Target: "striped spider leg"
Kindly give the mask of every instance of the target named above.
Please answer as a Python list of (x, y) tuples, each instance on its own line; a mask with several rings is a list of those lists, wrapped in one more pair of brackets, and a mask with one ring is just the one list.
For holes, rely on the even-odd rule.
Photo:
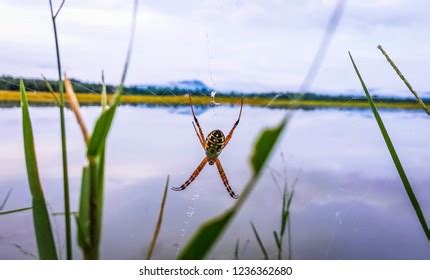
[(239, 196), (235, 194), (230, 185), (226, 175), (221, 164), (220, 160), (218, 159), (217, 158), (215, 162), (220, 176), (227, 191), (232, 198), (237, 199), (239, 198)]
[(207, 163), (211, 165), (216, 164), (219, 174), (226, 189), (229, 194), (232, 198), (237, 199), (238, 197), (234, 192), (231, 187), (218, 157), (222, 151), (228, 143), (232, 137), (233, 133), (239, 122), (241, 116), (243, 104), (243, 97), (241, 101), (241, 106), (239, 116), (237, 120), (226, 137), (224, 135), (221, 130), (215, 130), (209, 133), (205, 139), (203, 131), (194, 112), (192, 104), (191, 96), (189, 94), (190, 101), (190, 105), (194, 120), (193, 125), (196, 134), (204, 150), (205, 150), (206, 156), (199, 165), (186, 182), (179, 187), (172, 188), (172, 190), (178, 191), (183, 190), (189, 186), (196, 178)]
[(233, 135), (233, 133), (239, 123), (241, 117), (243, 105), (243, 96), (241, 99), (241, 105), (239, 114), (238, 118), (229, 132), (226, 138), (225, 142), (225, 146), (227, 146), (227, 145), (231, 139)]

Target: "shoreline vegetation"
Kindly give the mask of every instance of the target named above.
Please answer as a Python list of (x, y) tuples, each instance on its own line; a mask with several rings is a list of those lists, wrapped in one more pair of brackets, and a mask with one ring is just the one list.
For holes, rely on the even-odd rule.
[[(310, 108), (369, 109), (368, 101), (364, 96), (346, 95), (331, 95), (308, 92), (302, 94), (291, 92), (249, 93), (244, 94), (237, 92), (220, 92), (216, 94), (214, 101), (211, 97), (211, 89), (206, 87), (199, 89), (189, 90), (176, 87), (148, 86), (129, 86), (124, 88), (124, 93), (121, 98), (121, 103), (127, 105), (189, 106), (188, 94), (192, 94), (196, 106), (213, 104), (213, 101), (222, 104), (238, 104), (242, 96), (245, 97), (244, 104), (249, 106), (279, 108)], [(58, 81), (33, 78), (27, 78), (23, 80), (27, 90), (28, 100), (32, 106), (50, 106), (56, 104), (56, 99), (60, 98)], [(101, 101), (102, 83), (83, 82), (75, 79), (71, 79), (79, 102), (82, 106), (99, 105)], [(19, 79), (11, 76), (0, 76), (0, 107), (13, 107), (20, 102)], [(421, 108), (412, 97), (387, 97), (374, 95), (373, 99), (380, 109), (417, 110)], [(112, 99), (115, 89), (114, 85), (105, 85), (108, 100)], [(423, 103), (430, 104), (430, 98), (424, 99)], [(66, 106), (68, 105), (68, 97), (65, 96)], [(51, 92), (56, 92), (55, 97)], [(47, 88), (47, 82), (51, 87)]]
[[(299, 94), (293, 94), (286, 96), (282, 96), (275, 98), (270, 94), (262, 94), (258, 96), (250, 94), (251, 95), (244, 95), (244, 104), (249, 106), (279, 108), (312, 108), (369, 109), (368, 101), (360, 97), (351, 96), (328, 98), (315, 98), (313, 99), (305, 94), (303, 99), (296, 99)], [(177, 95), (172, 93), (166, 93), (159, 95), (124, 94), (121, 98), (122, 105), (156, 105), (189, 106), (189, 100), (186, 92), (182, 92)], [(378, 108), (387, 109), (420, 110), (420, 106), (413, 99), (389, 98), (375, 98)], [(51, 92), (37, 92), (29, 90), (27, 94), (28, 100), (30, 104), (52, 106), (56, 105), (56, 98), (60, 98), (58, 92), (55, 97)], [(20, 103), (20, 95), (19, 91), (7, 90), (0, 90), (0, 107), (14, 107), (12, 106), (3, 106), (9, 103), (12, 105)], [(99, 105), (101, 101), (101, 94), (95, 93), (77, 93), (76, 95), (78, 100), (81, 105)], [(215, 101), (220, 104), (235, 104), (240, 102), (242, 95), (230, 95), (220, 94), (215, 97)], [(193, 96), (193, 100), (196, 106), (203, 105), (208, 105), (212, 103), (212, 99), (209, 95), (204, 96), (202, 92), (190, 92)], [(112, 98), (114, 94), (107, 94), (108, 103)], [(67, 104), (69, 102), (68, 97), (64, 97)], [(425, 102), (430, 105), (429, 101)], [(315, 94), (308, 94), (315, 96)]]

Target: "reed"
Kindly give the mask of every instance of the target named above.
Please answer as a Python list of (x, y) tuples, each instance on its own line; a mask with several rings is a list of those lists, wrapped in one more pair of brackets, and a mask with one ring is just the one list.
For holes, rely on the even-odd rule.
[[(71, 108), (75, 115), (82, 132), (87, 149), (87, 163), (83, 169), (81, 185), (81, 195), (79, 213), (76, 217), (76, 221), (78, 230), (78, 243), (82, 250), (85, 259), (98, 259), (100, 255), (100, 246), (102, 227), (102, 221), (104, 194), (105, 160), (105, 154), (107, 138), (117, 109), (120, 104), (125, 80), (132, 51), (134, 39), (138, 2), (139, 1), (135, 0), (134, 4), (130, 38), (120, 84), (117, 88), (109, 105), (102, 102), (102, 111), (96, 121), (93, 131), (89, 134), (84, 123), (76, 95), (70, 82), (66, 79), (66, 88), (69, 98), (72, 102)], [(101, 95), (106, 95), (105, 89)]]
[(27, 176), (32, 199), (32, 206), (33, 220), (39, 256), (42, 259), (57, 259), (57, 253), (54, 239), (44, 194), (40, 180), (34, 142), (32, 126), (29, 110), (28, 102), (26, 96), (26, 92), (22, 79), (20, 83), (21, 95), (22, 121), (23, 129), (23, 137)]
[(388, 150), (392, 158), (394, 164), (397, 170), (406, 192), (411, 203), (414, 209), (423, 230), (428, 240), (430, 240), (430, 231), (427, 222), (423, 213), (421, 207), (411, 186), (394, 146), (386, 129), (382, 119), (371, 96), (355, 62), (350, 52), (349, 51), (349, 56), (353, 66), (356, 73), (367, 98), (372, 111), (381, 133), (383, 137)]
[(419, 96), (412, 86), (406, 78), (402, 73), (395, 63), (386, 52), (382, 47), (381, 45), (377, 45), (379, 46), (377, 47), (385, 57), (390, 65), (391, 65), (393, 69), (399, 77), (404, 83), (410, 92), (412, 93), (420, 107), (430, 116), (430, 110)]
[(264, 246), (256, 228), (253, 222), (251, 220), (251, 227), (258, 244), (263, 254), (265, 260), (268, 260), (269, 258), (267, 251)]
[(56, 19), (64, 4), (65, 0), (62, 1), (59, 7), (55, 13), (53, 8), (52, 1), (53, 0), (49, 0), (50, 9), (51, 17), (53, 28), (56, 51), (57, 65), (58, 74), (59, 90), (59, 99), (55, 101), (59, 104), (60, 116), (61, 138), (62, 159), (63, 175), (64, 203), (64, 211), (65, 227), (67, 259), (71, 260), (73, 258), (72, 251), (71, 228), (70, 204), (69, 191), (68, 168), (66, 134), (66, 130), (64, 114), (64, 91), (62, 77), (62, 72), (60, 54), (57, 29), (56, 23)]
[(149, 260), (151, 259), (153, 253), (158, 237), (161, 227), (163, 219), (164, 211), (165, 206), (167, 197), (169, 181), (169, 177), (168, 175), (164, 189), (161, 203), (158, 217), (157, 221), (150, 244), (147, 254), (146, 259)]
[[(278, 250), (278, 259), (280, 260), (282, 259), (283, 245), (284, 236), (286, 231), (287, 224), (289, 223), (290, 212), (290, 208), (293, 197), (294, 191), (288, 192), (287, 186), (285, 186), (284, 189), (282, 199), (282, 205), (280, 219), (280, 228), (279, 232), (275, 231), (273, 232), (275, 240)], [(289, 253), (289, 257), (287, 258), (291, 258), (291, 243), (290, 241), (288, 242), (290, 252)], [(291, 235), (289, 231), (288, 237), (290, 238)]]

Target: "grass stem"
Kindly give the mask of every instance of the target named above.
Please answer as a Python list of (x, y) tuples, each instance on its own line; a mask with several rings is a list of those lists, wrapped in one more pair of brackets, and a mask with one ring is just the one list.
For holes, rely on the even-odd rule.
[(254, 234), (256, 238), (258, 244), (264, 256), (264, 259), (266, 260), (270, 259), (269, 258), (268, 254), (264, 246), (256, 228), (253, 222), (251, 220), (251, 226)]
[(49, 0), (52, 21), (55, 41), (57, 63), (58, 77), (59, 81), (60, 103), (60, 113), (61, 135), (62, 158), (63, 174), (64, 202), (65, 222), (66, 245), (67, 255), (67, 259), (71, 260), (73, 258), (72, 251), (71, 228), (70, 201), (69, 194), (69, 189), (67, 155), (66, 133), (64, 111), (64, 91), (61, 73), (61, 63), (56, 22), (56, 18), (58, 14), (63, 6), (65, 1), (63, 0), (58, 10), (54, 13), (52, 4), (52, 0)]
[(161, 227), (163, 219), (164, 210), (167, 197), (168, 188), (169, 182), (169, 177), (168, 175), (166, 182), (160, 207), (159, 213), (156, 225), (153, 234), (149, 248), (147, 254), (146, 259), (149, 260), (151, 259), (153, 253), (158, 237)]
[(380, 44), (379, 46), (377, 47), (385, 57), (399, 77), (404, 83), (409, 90), (414, 96), (421, 108), (430, 116), (430, 110), (423, 101), (418, 95), (416, 91), (413, 89), (411, 85), (394, 62), (385, 51)]
[(420, 205), (410, 184), (406, 174), (392, 142), (387, 131), (383, 122), (379, 114), (375, 104), (364, 82), (352, 56), (350, 52), (349, 54), (350, 58), (356, 73), (359, 79), (373, 113), (381, 132), (396, 168), (406, 191), (410, 201), (413, 207), (420, 222), (422, 228), (428, 240), (430, 240), (430, 232), (425, 218)]

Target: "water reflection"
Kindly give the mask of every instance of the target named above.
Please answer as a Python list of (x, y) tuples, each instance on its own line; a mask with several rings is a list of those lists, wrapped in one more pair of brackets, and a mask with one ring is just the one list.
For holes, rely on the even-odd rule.
[[(331, 259), (430, 258), (430, 248), (412, 208), (370, 111), (320, 110), (304, 111), (299, 109), (292, 119), (263, 175), (251, 196), (213, 251), (209, 258), (219, 259), (234, 258), (234, 247), (238, 238), (242, 246), (249, 240), (240, 257), (246, 259), (263, 258), (251, 231), (250, 220), (255, 223), (271, 256), (275, 257), (276, 249), (272, 231), (279, 228), (281, 192), (273, 181), (271, 172), (285, 172), (281, 152), (286, 156), (286, 178), (290, 184), (298, 177), (292, 209), (292, 245), (293, 259)], [(122, 106), (117, 113), (109, 139), (107, 155), (105, 207), (101, 255), (107, 259), (124, 259), (143, 258), (152, 233), (166, 176), (170, 173), (172, 186), (178, 186), (189, 176), (204, 156), (192, 126), (190, 114), (176, 113), (166, 106), (153, 108)], [(203, 221), (220, 213), (233, 203), (213, 166), (207, 166), (187, 190), (180, 192), (169, 192), (164, 220), (154, 258), (174, 259), (178, 249)], [(430, 218), (430, 193), (425, 191), (430, 182), (429, 169), (430, 121), (420, 111), (383, 111), (382, 116), (424, 211)], [(5, 210), (30, 205), (22, 142), (20, 108), (0, 109), (0, 199), (12, 187), (13, 191)], [(49, 206), (55, 212), (62, 212), (62, 180), (58, 110), (53, 107), (39, 107), (31, 109), (41, 176)], [(285, 114), (285, 110), (244, 107), (241, 122), (231, 142), (220, 156), (231, 185), (239, 194), (250, 175), (249, 154), (255, 139), (263, 128), (277, 124)], [(0, 217), (0, 259), (32, 258), (31, 254), (37, 255), (30, 212)], [(78, 208), (81, 169), (85, 161), (84, 144), (73, 116), (66, 112), (72, 211)], [(214, 106), (200, 113), (199, 119), (205, 133), (217, 128), (227, 132), (237, 117), (237, 108)], [(63, 222), (62, 216), (53, 216), (52, 221), (64, 257)], [(83, 112), (88, 123), (92, 123), (100, 110), (95, 107), (84, 107)], [(75, 243), (75, 256), (81, 255)]]

